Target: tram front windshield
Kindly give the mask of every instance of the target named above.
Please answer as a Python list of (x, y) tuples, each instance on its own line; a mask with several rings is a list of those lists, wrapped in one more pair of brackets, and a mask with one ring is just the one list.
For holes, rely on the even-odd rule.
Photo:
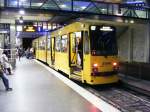
[(118, 54), (117, 44), (116, 37), (116, 32), (114, 27), (108, 27), (111, 29), (106, 28), (108, 29), (105, 28), (105, 29), (101, 26), (93, 26), (93, 29), (91, 26), (90, 31), (90, 35), (91, 49), (91, 53), (92, 55), (103, 56), (101, 55), (105, 56), (109, 56), (116, 55)]

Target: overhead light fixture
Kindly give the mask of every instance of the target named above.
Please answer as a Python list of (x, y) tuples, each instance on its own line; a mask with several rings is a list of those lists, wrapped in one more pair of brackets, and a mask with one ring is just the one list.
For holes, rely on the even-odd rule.
[(128, 23), (128, 20), (125, 20), (125, 23)]
[(27, 0), (20, 0), (21, 2), (25, 2)]
[(19, 2), (15, 1), (14, 0), (13, 5), (17, 5), (18, 3)]
[(87, 7), (84, 6), (82, 6), (81, 9), (83, 10)]
[(60, 5), (61, 8), (65, 8), (68, 7), (64, 4)]
[(104, 9), (100, 9), (103, 11), (107, 10), (103, 8)]
[(22, 23), (23, 23), (23, 19), (22, 15), (19, 19), (19, 22)]
[(20, 23), (23, 23), (23, 20), (19, 20)]
[(124, 14), (122, 13), (116, 13), (117, 16), (122, 16)]
[(22, 9), (18, 12), (22, 15), (26, 14), (24, 13), (26, 12)]
[(134, 22), (134, 20), (132, 20), (129, 22), (133, 24)]

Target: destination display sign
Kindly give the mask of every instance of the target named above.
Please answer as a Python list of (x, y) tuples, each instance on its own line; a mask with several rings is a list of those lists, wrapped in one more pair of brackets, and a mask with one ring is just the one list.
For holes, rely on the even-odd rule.
[(36, 32), (36, 27), (34, 26), (26, 25), (28, 26), (24, 26), (23, 31), (28, 32)]

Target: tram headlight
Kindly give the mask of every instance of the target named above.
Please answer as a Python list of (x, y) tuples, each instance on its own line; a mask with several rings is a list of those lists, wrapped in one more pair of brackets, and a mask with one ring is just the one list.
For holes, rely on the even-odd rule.
[(98, 67), (98, 64), (96, 63), (92, 65), (94, 66), (92, 67)]
[(92, 67), (92, 69), (93, 75), (98, 72), (98, 64), (96, 63), (94, 63)]
[(115, 62), (113, 62), (113, 66), (117, 66), (117, 63)]
[(113, 69), (114, 71), (118, 71), (119, 69), (118, 63), (117, 62), (113, 62), (112, 65), (113, 65)]

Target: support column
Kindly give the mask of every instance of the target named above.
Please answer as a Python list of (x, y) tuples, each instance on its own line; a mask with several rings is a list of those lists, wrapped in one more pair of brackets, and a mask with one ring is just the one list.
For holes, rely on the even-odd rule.
[[(146, 0), (147, 5), (150, 7), (150, 0)], [(150, 10), (148, 13), (148, 17), (150, 18)]]
[[(148, 31), (147, 38), (149, 39), (148, 43), (149, 41), (149, 45), (148, 48), (149, 46), (149, 51), (148, 56), (149, 54), (148, 61), (150, 64), (150, 20), (147, 25), (148, 27)], [(150, 12), (149, 14), (149, 19), (150, 17)]]
[(11, 53), (11, 63), (14, 69), (16, 65), (16, 51), (15, 46), (16, 42), (16, 38), (15, 34), (16, 34), (15, 28), (15, 24), (10, 24), (10, 39)]
[[(149, 34), (148, 32), (149, 44), (149, 58), (148, 62), (150, 62), (150, 21), (148, 24), (148, 30)], [(150, 7), (150, 0), (146, 0), (147, 5)], [(150, 12), (149, 10), (148, 16), (150, 19)]]
[(148, 0), (146, 0), (147, 3), (150, 7), (150, 1)]
[(128, 61), (131, 62), (133, 61), (133, 43), (134, 33), (134, 29), (132, 27), (130, 30), (129, 42), (129, 46), (128, 57)]

